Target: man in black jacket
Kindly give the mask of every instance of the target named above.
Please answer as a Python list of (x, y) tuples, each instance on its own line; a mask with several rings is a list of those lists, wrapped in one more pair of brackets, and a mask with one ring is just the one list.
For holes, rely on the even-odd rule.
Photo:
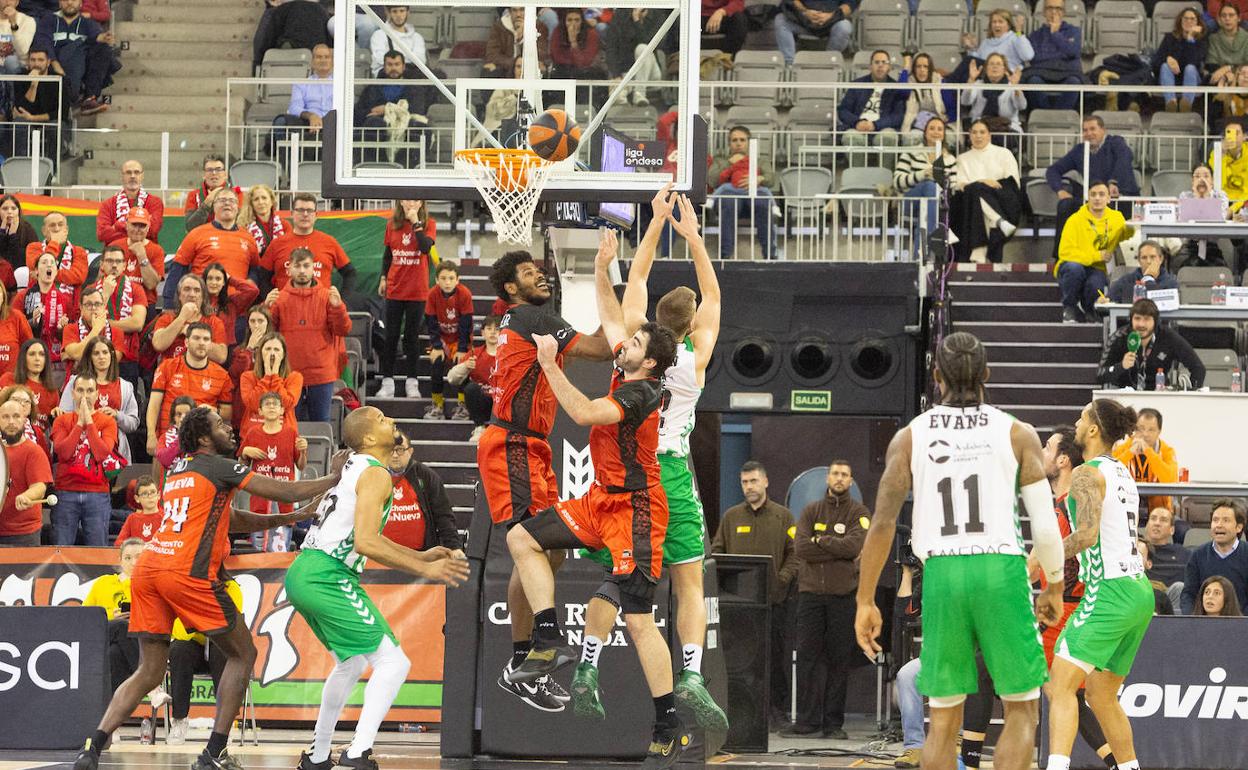
[[(434, 87), (385, 82), (423, 78), (423, 74), (413, 65), (408, 65), (402, 53), (392, 50), (385, 53), (382, 70), (378, 74), (380, 81), (368, 85), (362, 92), (355, 109), (355, 126), (372, 130), (364, 132), (363, 139), (373, 142), (383, 142), (394, 138), (386, 118), (387, 106), (393, 104), (398, 109), (402, 108), (401, 101), (406, 101), (408, 131), (404, 132), (402, 142), (418, 143), (417, 130), (428, 124), (426, 114)], [(394, 159), (397, 154), (393, 152), (383, 155), (379, 150), (369, 154), (376, 160)]]
[(415, 550), (425, 550), (439, 545), (451, 549), (460, 558), (464, 558), (463, 541), (458, 530), (450, 502), (442, 482), (437, 473), (424, 464), (413, 459), (413, 449), (410, 439), (403, 433), (401, 440), (396, 442), (390, 460), (390, 468), (394, 481), (393, 501), (389, 517), (383, 531), (384, 536), (400, 544)]
[[(1137, 390), (1155, 390), (1156, 373), (1159, 369), (1164, 371), (1168, 382), (1175, 363), (1182, 363), (1190, 372), (1190, 389), (1198, 389), (1203, 386), (1206, 370), (1190, 344), (1174, 331), (1159, 325), (1159, 310), (1153, 300), (1141, 299), (1132, 304), (1129, 326), (1121, 328), (1112, 336), (1103, 354), (1098, 371), (1098, 381), (1105, 387), (1131, 387)], [(1138, 351), (1129, 350), (1132, 333), (1139, 337)]]
[(1138, 267), (1132, 272), (1118, 278), (1109, 286), (1107, 302), (1126, 304), (1134, 301), (1134, 293), (1137, 282), (1143, 282), (1146, 291), (1169, 289), (1178, 289), (1178, 282), (1176, 277), (1165, 268), (1166, 254), (1163, 247), (1155, 240), (1146, 240), (1140, 246), (1137, 253)]

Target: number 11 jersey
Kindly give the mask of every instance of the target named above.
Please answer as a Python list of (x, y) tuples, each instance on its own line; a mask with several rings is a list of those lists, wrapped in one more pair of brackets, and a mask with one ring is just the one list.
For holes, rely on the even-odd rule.
[(1017, 504), (1019, 465), (1010, 440), (1014, 417), (989, 405), (958, 407), (939, 405), (911, 420), (911, 467), (914, 494), (912, 548), (922, 561), (934, 556), (989, 554), (1021, 555), (1025, 553)]

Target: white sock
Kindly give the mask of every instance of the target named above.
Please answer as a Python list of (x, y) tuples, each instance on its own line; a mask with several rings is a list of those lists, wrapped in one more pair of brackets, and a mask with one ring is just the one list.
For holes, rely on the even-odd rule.
[(587, 663), (596, 668), (598, 667), (598, 661), (603, 645), (603, 641), (597, 637), (588, 635), (584, 635), (581, 662)]
[(683, 668), (699, 674), (701, 665), (703, 650), (702, 646), (694, 644), (685, 644), (683, 647)]
[(339, 661), (325, 681), (321, 702), (314, 731), (314, 740), (311, 755), (312, 762), (325, 762), (329, 757), (335, 727), (351, 691), (367, 666), (367, 662), (364, 656), (356, 655), (344, 661)]
[(353, 740), (347, 752), (348, 758), (359, 758), (364, 751), (372, 748), (381, 723), (390, 709), (410, 668), (410, 661), (399, 647), (386, 636), (377, 651), (365, 656), (374, 669), (365, 688), (363, 705)]
[(1118, 770), (1140, 770), (1140, 764), (1139, 764), (1138, 758), (1125, 762), (1118, 762), (1117, 765)]
[[(1050, 754), (1048, 759), (1047, 770), (1069, 770), (1071, 760), (1069, 756)], [(1119, 765), (1120, 769), (1123, 766)]]

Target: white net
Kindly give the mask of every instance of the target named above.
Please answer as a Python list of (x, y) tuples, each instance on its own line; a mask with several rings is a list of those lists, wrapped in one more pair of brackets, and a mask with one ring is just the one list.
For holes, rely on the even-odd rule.
[(553, 164), (530, 150), (520, 149), (473, 149), (458, 151), (455, 156), (455, 166), (472, 180), (491, 212), (499, 241), (524, 246), (531, 245), (534, 213)]

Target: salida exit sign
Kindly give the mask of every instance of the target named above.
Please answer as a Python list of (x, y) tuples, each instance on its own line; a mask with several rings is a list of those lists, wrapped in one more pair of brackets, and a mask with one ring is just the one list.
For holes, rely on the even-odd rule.
[(819, 390), (792, 390), (791, 395), (791, 402), (790, 407), (791, 411), (816, 412), (831, 412), (831, 392)]

